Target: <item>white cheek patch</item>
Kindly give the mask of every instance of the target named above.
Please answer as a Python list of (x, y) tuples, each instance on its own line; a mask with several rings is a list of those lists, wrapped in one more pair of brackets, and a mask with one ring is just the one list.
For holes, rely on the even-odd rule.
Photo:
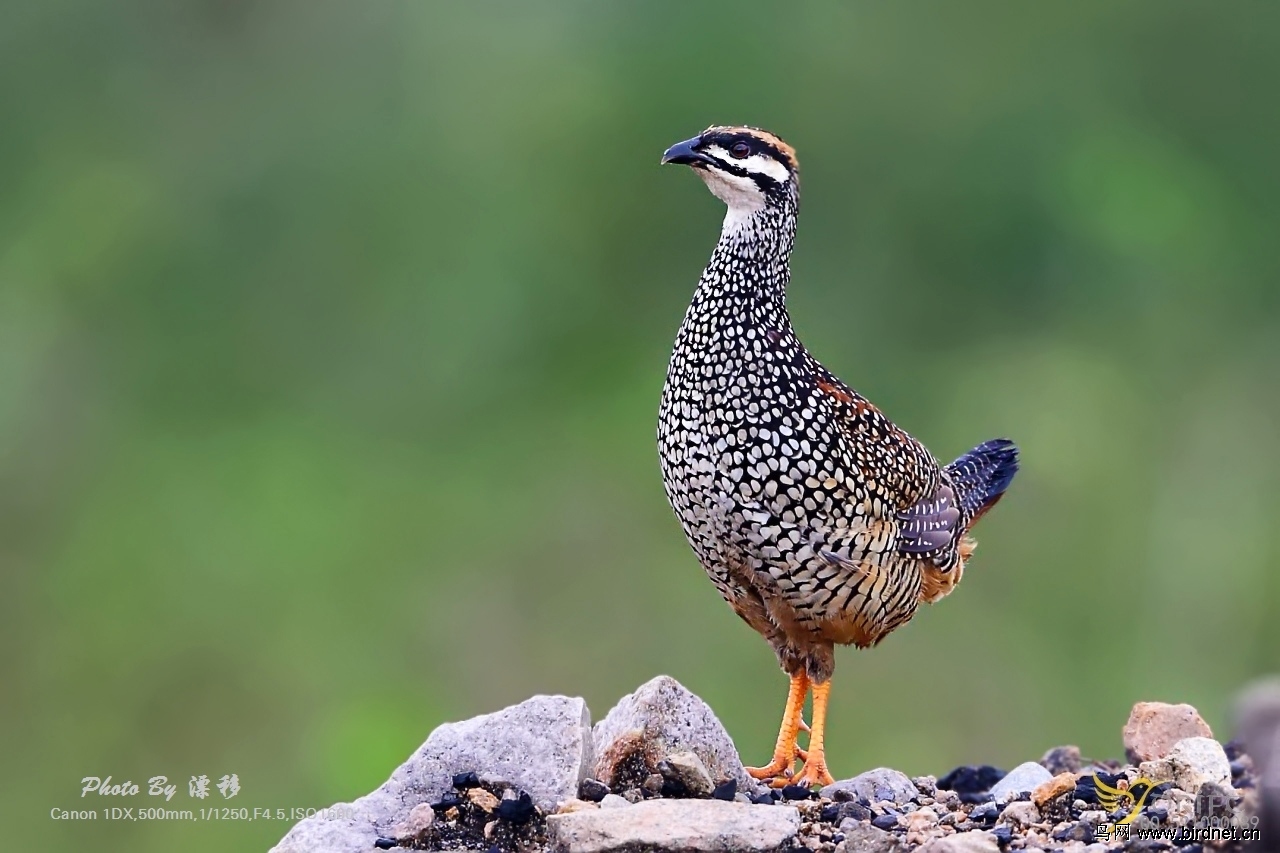
[(707, 150), (723, 162), (730, 163), (750, 173), (762, 174), (772, 179), (778, 184), (782, 184), (789, 180), (790, 175), (786, 167), (773, 158), (763, 154), (755, 154), (743, 159), (736, 159), (720, 146), (709, 146)]

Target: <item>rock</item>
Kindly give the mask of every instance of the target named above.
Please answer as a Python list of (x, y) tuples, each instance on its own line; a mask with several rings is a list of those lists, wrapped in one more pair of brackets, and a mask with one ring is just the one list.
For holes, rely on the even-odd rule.
[(950, 790), (955, 792), (962, 802), (971, 803), (980, 802), (985, 799), (990, 788), (1006, 775), (997, 767), (985, 766), (964, 766), (956, 768), (938, 780), (937, 785), (940, 790)]
[(749, 799), (744, 794), (740, 794), (737, 790), (737, 782), (733, 779), (728, 779), (715, 786), (711, 794), (713, 798), (726, 801), (738, 799), (741, 796), (743, 801), (749, 802)]
[(885, 814), (872, 818), (871, 825), (878, 829), (887, 830), (900, 826), (897, 814)]
[(616, 794), (607, 794), (600, 802), (600, 807), (606, 809), (628, 807), (633, 804), (623, 797)]
[(1093, 841), (1095, 837), (1095, 826), (1087, 821), (1082, 820), (1065, 824), (1053, 834), (1054, 840), (1067, 842), (1074, 841), (1085, 843)]
[(1053, 778), (1047, 769), (1037, 762), (1026, 762), (1015, 767), (990, 789), (991, 796), (997, 801), (1014, 797), (1022, 793), (1029, 793), (1042, 784), (1049, 781)]
[(560, 696), (537, 696), (501, 711), (437, 727), (418, 750), (377, 790), (349, 804), (342, 804), (297, 823), (274, 849), (275, 853), (320, 850), (336, 853), (371, 850), (377, 837), (391, 835), (407, 823), (412, 809), (420, 804), (438, 801), (446, 792), (452, 793), (454, 776), (475, 772), (480, 780), (508, 783), (528, 792), (534, 803), (549, 811), (560, 802), (574, 797), (593, 760), (589, 712), (583, 699)]
[(420, 803), (410, 810), (404, 822), (396, 828), (394, 836), (398, 838), (415, 836), (429, 828), (435, 821), (435, 812), (429, 803)]
[(1052, 774), (1056, 776), (1065, 772), (1078, 773), (1082, 765), (1082, 758), (1079, 748), (1073, 745), (1056, 747), (1046, 752), (1039, 762), (1044, 767)]
[(979, 822), (991, 822), (996, 820), (1001, 811), (1000, 807), (993, 803), (986, 803), (975, 806), (971, 811), (969, 816), (971, 820)]
[[(660, 770), (665, 777), (681, 784), (690, 795), (697, 797), (709, 796), (714, 789), (711, 777), (705, 765), (695, 752), (683, 750), (668, 755), (664, 763), (660, 763)], [(727, 799), (732, 799), (731, 793)]]
[(1139, 767), (1139, 773), (1157, 782), (1172, 781), (1179, 789), (1191, 793), (1198, 791), (1201, 785), (1212, 782), (1231, 789), (1231, 775), (1230, 764), (1221, 745), (1211, 738), (1191, 737), (1179, 741), (1165, 758), (1144, 762)]
[(846, 819), (840, 826), (839, 831), (846, 837), (836, 848), (836, 853), (898, 853), (903, 849), (902, 845), (894, 834), (851, 819)]
[(920, 853), (999, 853), (999, 844), (997, 838), (994, 834), (978, 830), (974, 830), (936, 839), (919, 848)]
[(610, 793), (609, 787), (600, 781), (593, 778), (587, 778), (580, 782), (578, 796), (582, 799), (593, 802), (600, 802), (604, 797)]
[(638, 849), (687, 853), (730, 851), (772, 851), (793, 842), (801, 825), (798, 809), (784, 806), (759, 806), (713, 800), (663, 800), (646, 801), (624, 809), (586, 811), (549, 816), (547, 826), (552, 849), (565, 853), (603, 853)]
[(492, 812), (498, 807), (499, 803), (498, 798), (488, 791), (482, 788), (477, 787), (466, 790), (466, 798), (472, 803), (486, 812)]
[(911, 780), (921, 795), (932, 797), (937, 794), (937, 781), (935, 777), (930, 775), (911, 778)]
[(1038, 823), (1042, 819), (1039, 810), (1035, 804), (1029, 801), (1016, 801), (1008, 804), (1000, 814), (999, 822), (1016, 826), (1028, 827)]
[(1212, 731), (1194, 707), (1187, 704), (1176, 705), (1159, 702), (1140, 702), (1134, 705), (1123, 731), (1123, 743), (1129, 760), (1134, 764), (1166, 757), (1178, 741), (1191, 737), (1213, 738)]
[(596, 809), (600, 807), (599, 803), (592, 802), (576, 798), (571, 798), (563, 803), (556, 809), (556, 813), (560, 814), (569, 813), (590, 809)]
[(594, 728), (595, 757), (594, 776), (615, 790), (638, 786), (648, 774), (655, 772), (658, 762), (672, 753), (687, 750), (696, 754), (713, 780), (735, 779), (741, 791), (755, 792), (761, 789), (758, 783), (746, 773), (732, 740), (710, 708), (699, 698), (668, 676), (660, 676), (644, 684), (633, 693), (624, 697)]
[(1062, 772), (1032, 790), (1032, 800), (1039, 808), (1043, 809), (1047, 803), (1064, 794), (1074, 793), (1076, 786), (1076, 775), (1072, 772)]
[(665, 785), (666, 781), (664, 777), (661, 773), (652, 773), (645, 777), (641, 785), (642, 790), (651, 795), (655, 796), (661, 794)]
[[(830, 799), (850, 799), (849, 794), (868, 803), (879, 801), (889, 801), (903, 806), (919, 796), (919, 791), (911, 779), (901, 772), (887, 768), (875, 768), (850, 779), (838, 781), (821, 789), (821, 796)], [(840, 792), (848, 793), (840, 797)]]
[(913, 846), (926, 843), (936, 834), (939, 820), (937, 813), (930, 808), (921, 808), (906, 815), (902, 822), (906, 831), (905, 840), (907, 844)]

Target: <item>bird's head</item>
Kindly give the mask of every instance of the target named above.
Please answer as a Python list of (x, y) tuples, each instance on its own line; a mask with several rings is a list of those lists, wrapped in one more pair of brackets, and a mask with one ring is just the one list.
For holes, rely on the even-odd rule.
[(771, 133), (755, 128), (731, 126), (712, 126), (695, 137), (672, 146), (664, 154), (661, 162), (687, 165), (696, 171), (714, 194), (728, 205), (730, 217), (748, 216), (763, 209), (782, 206), (794, 201), (798, 187), (798, 165), (793, 148)]

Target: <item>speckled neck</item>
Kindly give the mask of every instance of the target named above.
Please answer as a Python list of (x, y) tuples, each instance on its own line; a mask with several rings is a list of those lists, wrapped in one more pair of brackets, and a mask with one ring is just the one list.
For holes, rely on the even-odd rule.
[(713, 333), (726, 324), (764, 325), (781, 330), (789, 330), (790, 324), (785, 309), (785, 297), (790, 275), (789, 262), (795, 239), (799, 199), (793, 189), (784, 199), (761, 210), (743, 215), (727, 214), (721, 235), (710, 260), (702, 275), (682, 328)]

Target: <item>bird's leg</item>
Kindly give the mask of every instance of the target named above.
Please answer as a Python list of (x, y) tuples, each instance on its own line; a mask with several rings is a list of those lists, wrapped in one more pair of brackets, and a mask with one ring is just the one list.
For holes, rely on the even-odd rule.
[(744, 769), (754, 778), (763, 780), (780, 778), (785, 782), (791, 775), (797, 751), (796, 739), (800, 728), (803, 724), (802, 715), (803, 706), (809, 686), (807, 674), (803, 670), (790, 676), (790, 685), (786, 706), (772, 760), (767, 766), (757, 768), (749, 767)]
[(807, 754), (799, 775), (792, 783), (806, 786), (825, 785), (833, 784), (834, 780), (827, 768), (823, 743), (826, 713), (829, 697), (831, 682), (827, 681), (812, 684), (813, 697), (812, 728)]

